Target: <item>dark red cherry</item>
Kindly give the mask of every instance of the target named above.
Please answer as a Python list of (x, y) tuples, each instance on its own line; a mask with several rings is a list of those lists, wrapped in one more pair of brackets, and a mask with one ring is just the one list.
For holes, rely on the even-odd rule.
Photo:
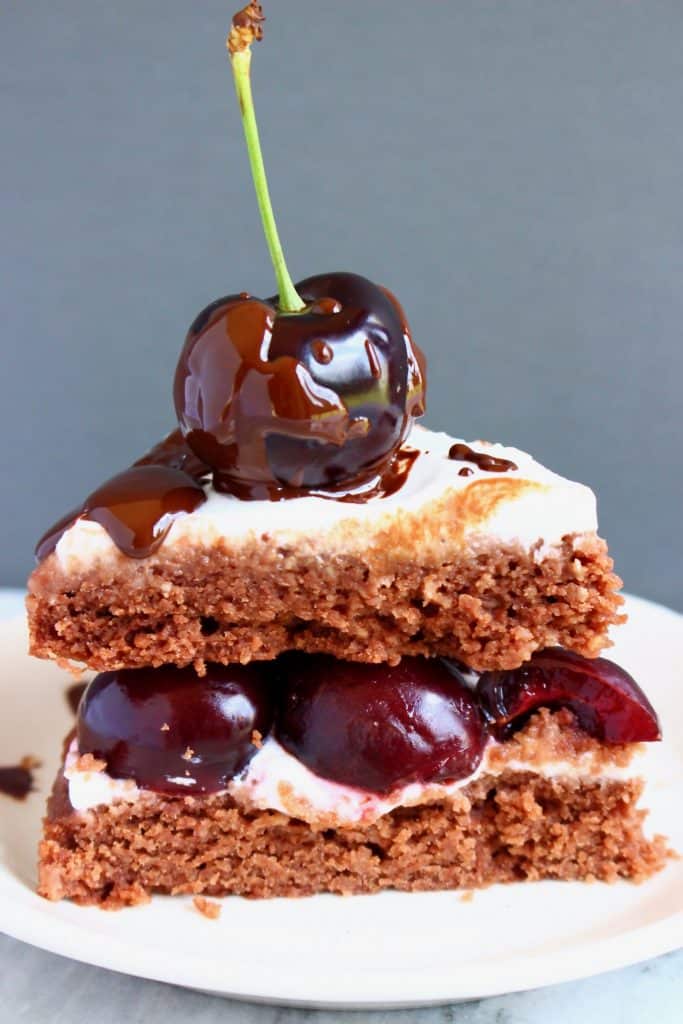
[(174, 394), (177, 415), (188, 444), (200, 459), (214, 468), (215, 486), (244, 498), (277, 498), (314, 489), (329, 490), (351, 487), (369, 480), (386, 466), (407, 434), (413, 419), (424, 411), (424, 360), (411, 338), (402, 308), (391, 294), (363, 277), (348, 273), (333, 273), (305, 279), (295, 287), (307, 307), (299, 313), (280, 312), (275, 299), (261, 300), (244, 295), (230, 295), (209, 305), (191, 325), (176, 370)]
[(484, 673), (478, 682), (477, 695), (499, 738), (503, 739), (523, 723), (533, 711), (540, 707), (569, 707), (575, 714), (581, 727), (593, 736), (607, 743), (625, 743), (657, 740), (662, 737), (656, 712), (634, 679), (615, 663), (603, 658), (588, 659), (560, 648), (551, 648), (534, 654), (529, 662), (516, 670)]
[(89, 753), (106, 762), (109, 773), (116, 778), (131, 778), (144, 788), (171, 794), (216, 792), (221, 789), (244, 768), (256, 751), (254, 732), (264, 737), (271, 728), (273, 711), (265, 669), (255, 665), (208, 666), (206, 676), (198, 677), (193, 668), (164, 667), (153, 669), (123, 670), (99, 674), (89, 685), (79, 707), (77, 733), (80, 754)]
[(477, 704), (468, 688), (440, 660), (406, 657), (396, 667), (345, 662), (326, 656), (287, 655), (280, 663), (285, 688), (276, 723), (276, 735), (283, 746), (316, 774), (336, 782), (383, 794), (411, 782), (426, 783), (459, 779), (472, 773), (480, 762), (485, 744), (485, 731)]

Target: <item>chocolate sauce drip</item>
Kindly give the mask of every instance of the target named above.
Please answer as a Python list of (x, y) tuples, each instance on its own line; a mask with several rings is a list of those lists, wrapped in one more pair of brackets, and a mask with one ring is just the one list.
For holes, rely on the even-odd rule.
[(14, 799), (21, 800), (25, 799), (34, 787), (33, 769), (37, 762), (32, 757), (26, 757), (15, 766), (0, 767), (0, 793)]
[(342, 304), (336, 299), (329, 297), (323, 297), (313, 302), (310, 307), (310, 311), (315, 314), (328, 315), (339, 313), (342, 311)]
[(326, 365), (332, 361), (333, 355), (333, 350), (324, 340), (318, 339), (313, 342), (311, 346), (313, 355), (317, 362)]
[(408, 370), (408, 387), (406, 407), (407, 415), (417, 418), (423, 415), (425, 411), (425, 404), (427, 377), (425, 356), (422, 351), (413, 340), (405, 311), (396, 296), (384, 286), (380, 286), (380, 290), (385, 294), (395, 309), (400, 319), (404, 343), (406, 347)]
[(65, 697), (68, 705), (72, 713), (76, 716), (80, 702), (80, 701), (88, 685), (87, 683), (75, 683), (68, 688), (65, 692)]
[(306, 470), (302, 460), (283, 459), (277, 476), (268, 444), (272, 433), (299, 447), (312, 443), (341, 450), (352, 437), (367, 432), (367, 420), (351, 415), (341, 395), (321, 379), (324, 365), (331, 368), (334, 353), (330, 343), (317, 337), (306, 337), (309, 359), (300, 358), (300, 335), (320, 332), (322, 318), (309, 312), (279, 316), (274, 305), (257, 299), (245, 300), (231, 295), (192, 326), (176, 375), (176, 407), (190, 446), (215, 469), (214, 484), (217, 490), (236, 494), (243, 499), (271, 492), (280, 485), (290, 489), (302, 489)]
[(50, 554), (53, 552), (63, 535), (83, 513), (83, 507), (82, 506), (68, 512), (49, 528), (40, 539), (37, 544), (34, 551), (36, 562), (40, 563)]
[(420, 452), (407, 446), (399, 449), (377, 475), (371, 478), (355, 489), (349, 490), (348, 483), (340, 486), (340, 490), (308, 489), (304, 490), (297, 487), (286, 487), (282, 485), (238, 485), (232, 484), (229, 492), (243, 500), (268, 500), (272, 502), (313, 497), (346, 503), (363, 504), (370, 500), (388, 498), (399, 490), (407, 480), (411, 469)]
[(458, 471), (458, 475), (462, 477), (468, 477), (473, 475), (474, 471), (469, 467), (463, 467)]
[(371, 374), (374, 379), (380, 379), (382, 375), (382, 371), (380, 362), (373, 344), (368, 338), (365, 342), (365, 347)]
[(295, 286), (307, 307), (296, 314), (278, 310), (276, 299), (260, 300), (231, 295), (212, 303), (191, 325), (176, 371), (174, 398), (179, 421), (191, 448), (214, 469), (214, 488), (246, 500), (278, 500), (323, 491), (357, 490), (381, 474), (404, 439), (414, 418), (424, 410), (424, 360), (410, 337), (405, 316), (394, 295), (356, 274), (336, 273), (309, 278)]
[(388, 498), (399, 490), (407, 480), (413, 465), (420, 453), (417, 449), (403, 447), (397, 451), (392, 459), (370, 487), (364, 488), (362, 492), (337, 495), (322, 492), (319, 496), (353, 503), (364, 503), (371, 499), (377, 499)]
[(190, 513), (206, 500), (202, 487), (183, 471), (159, 465), (134, 466), (112, 478), (91, 494), (85, 503), (84, 517), (102, 525), (118, 548), (128, 557), (143, 558), (157, 550), (166, 536), (174, 520), (180, 515)]
[(54, 550), (63, 534), (80, 517), (100, 523), (120, 550), (129, 557), (142, 558), (156, 551), (163, 541), (175, 519), (194, 510), (206, 500), (200, 481), (207, 476), (208, 469), (189, 448), (177, 429), (125, 471), (111, 478), (92, 493), (79, 508), (62, 517), (39, 541), (35, 551), (37, 562), (41, 561)]
[[(487, 454), (473, 451), (470, 447), (462, 443), (457, 443), (452, 445), (449, 451), (449, 459), (459, 461), (473, 462), (480, 470), (491, 472), (504, 472), (518, 469), (517, 465), (513, 462), (509, 460), (492, 456)], [(461, 470), (459, 475), (466, 475)]]
[[(91, 495), (80, 509), (73, 510), (57, 522), (41, 539), (35, 549), (36, 561), (40, 562), (54, 550), (62, 536), (79, 517), (88, 518), (100, 523), (123, 553), (131, 557), (140, 558), (152, 553), (161, 545), (174, 518), (199, 506), (206, 498), (199, 484), (210, 471), (189, 449), (179, 431), (175, 431), (147, 453), (128, 470), (109, 481)], [(391, 496), (403, 486), (419, 453), (417, 449), (403, 447), (397, 451), (378, 475), (356, 491), (308, 490), (280, 486), (254, 485), (230, 489), (244, 500), (287, 500), (305, 495), (358, 504)], [(163, 469), (167, 472), (152, 479), (152, 473), (145, 474), (150, 501), (140, 501), (144, 487), (144, 479), (133, 477), (133, 469)], [(165, 481), (182, 485), (166, 493), (158, 485)], [(182, 508), (177, 507), (178, 499), (188, 502)], [(131, 491), (128, 502), (124, 501), (126, 489)], [(97, 500), (97, 508), (92, 508), (93, 498)], [(167, 502), (176, 503), (175, 508), (170, 508)]]

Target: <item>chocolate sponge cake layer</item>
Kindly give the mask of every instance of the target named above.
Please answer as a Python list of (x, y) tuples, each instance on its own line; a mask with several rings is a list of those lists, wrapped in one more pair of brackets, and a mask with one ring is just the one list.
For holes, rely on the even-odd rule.
[(614, 574), (604, 541), (593, 535), (566, 538), (544, 558), (515, 545), (481, 544), (474, 548), (443, 550), (442, 559), (407, 560), (389, 544), (351, 552), (313, 551), (274, 544), (266, 539), (235, 547), (220, 541), (209, 550), (179, 545), (140, 561), (117, 555), (80, 574), (63, 572), (53, 554), (31, 576), (28, 603), (32, 655), (84, 663), (97, 670), (174, 664), (229, 663), (271, 658), (291, 649), (368, 662), (395, 662), (405, 655), (438, 655), (458, 658), (477, 670), (516, 668), (536, 650), (557, 644), (591, 657), (607, 645), (607, 627), (620, 620), (619, 580)]
[(566, 880), (643, 880), (663, 866), (667, 856), (666, 842), (660, 837), (648, 841), (642, 831), (643, 813), (635, 806), (642, 787), (639, 781), (549, 779), (529, 773), (505, 772), (501, 775), (481, 777), (446, 803), (396, 809), (368, 826), (321, 829), (274, 811), (244, 811), (229, 796), (154, 798), (105, 806), (80, 814), (64, 813), (63, 777), (58, 781), (40, 849), (39, 892), (46, 898), (115, 907), (145, 902), (152, 893), (224, 895), (235, 894), (250, 897), (303, 896), (324, 892), (346, 894), (367, 893), (389, 888), (410, 891), (481, 887), (495, 883), (548, 878)]

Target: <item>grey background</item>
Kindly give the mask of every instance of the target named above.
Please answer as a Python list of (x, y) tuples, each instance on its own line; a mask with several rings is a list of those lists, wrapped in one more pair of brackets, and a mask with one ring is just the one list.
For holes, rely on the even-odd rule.
[[(591, 484), (599, 492), (602, 527), (630, 590), (683, 608), (680, 574), (681, 463), (680, 390), (683, 365), (683, 131), (683, 6), (679, 0), (577, 0), (567, 2), (464, 0), (454, 2), (270, 0), (267, 33), (254, 58), (254, 86), (276, 212), (294, 278), (329, 269), (353, 268), (394, 288), (431, 363), (428, 423), (468, 438), (500, 439), (530, 450), (559, 471)], [(50, 522), (166, 431), (172, 423), (171, 376), (187, 324), (208, 301), (231, 290), (269, 294), (274, 287), (251, 188), (223, 39), (233, 5), (222, 0), (61, 0), (5, 0), (0, 17), (1, 180), (0, 241), (3, 442), (0, 453), (4, 541), (0, 555), (0, 583), (21, 584), (30, 567), (33, 543)]]

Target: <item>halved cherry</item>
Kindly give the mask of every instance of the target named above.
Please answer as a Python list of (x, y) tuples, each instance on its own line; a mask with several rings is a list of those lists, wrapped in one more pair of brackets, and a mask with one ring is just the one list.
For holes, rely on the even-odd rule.
[(288, 655), (280, 661), (284, 695), (276, 721), (276, 736), (282, 745), (316, 774), (336, 782), (381, 794), (413, 782), (427, 783), (460, 779), (472, 773), (481, 761), (487, 733), (474, 695), (442, 660), (407, 656), (397, 666), (344, 662), (328, 656)]
[(604, 658), (588, 659), (561, 648), (550, 648), (533, 655), (529, 662), (515, 670), (483, 673), (478, 683), (477, 694), (486, 715), (499, 738), (503, 739), (526, 721), (531, 713), (541, 707), (568, 707), (574, 712), (581, 727), (593, 736), (607, 743), (624, 743), (659, 740), (662, 736), (656, 712), (634, 679), (618, 665)]

